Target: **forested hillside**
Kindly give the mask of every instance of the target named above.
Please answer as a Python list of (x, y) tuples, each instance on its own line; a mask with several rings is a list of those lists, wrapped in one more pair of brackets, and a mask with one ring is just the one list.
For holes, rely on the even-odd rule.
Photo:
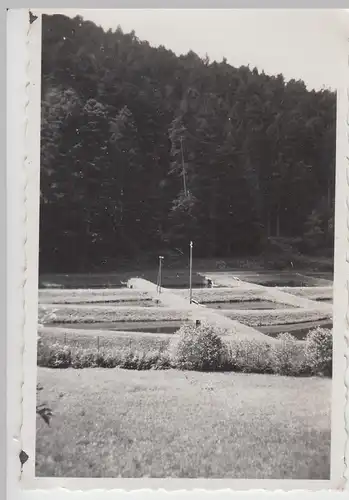
[(231, 256), (256, 255), (266, 252), (271, 238), (286, 238), (302, 253), (329, 255), (333, 244), (333, 229), (336, 95), (329, 91), (308, 91), (303, 82), (293, 80), (285, 83), (283, 76), (270, 76), (248, 67), (234, 68), (225, 61), (219, 63), (201, 59), (193, 52), (179, 57), (165, 47), (153, 48), (145, 41), (138, 40), (135, 33), (124, 34), (120, 28), (106, 32), (91, 22), (59, 16), (44, 16), (43, 21), (40, 263), (41, 270), (53, 272), (89, 271), (93, 269), (113, 269), (125, 259), (138, 260), (164, 252), (187, 251), (188, 240), (194, 240), (196, 256), (222, 258)]

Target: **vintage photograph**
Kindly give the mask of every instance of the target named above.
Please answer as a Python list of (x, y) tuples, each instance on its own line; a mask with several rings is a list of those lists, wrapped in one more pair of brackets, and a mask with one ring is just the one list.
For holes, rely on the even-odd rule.
[[(295, 50), (290, 34), (282, 36), (289, 20), (287, 12), (274, 23), (274, 38), (269, 46), (265, 41), (273, 23), (260, 11), (197, 12), (163, 11), (82, 10), (42, 15), (41, 136), (39, 282), (35, 475), (42, 478), (175, 478), (329, 480), (331, 473), (331, 415), (333, 336), (334, 225), (336, 153), (336, 87), (327, 63), (304, 39), (304, 52)], [(257, 26), (261, 26), (259, 43), (249, 47), (248, 37)], [(293, 37), (305, 37), (305, 27), (295, 25)]]

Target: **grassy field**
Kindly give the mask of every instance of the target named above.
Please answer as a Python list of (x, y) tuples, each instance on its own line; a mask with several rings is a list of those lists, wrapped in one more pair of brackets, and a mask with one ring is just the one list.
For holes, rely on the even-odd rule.
[(330, 380), (317, 378), (298, 379), (268, 375), (258, 375), (169, 371), (165, 372), (150, 371), (142, 372), (114, 369), (54, 370), (38, 368), (38, 381), (45, 388), (40, 394), (40, 401), (48, 402), (54, 412), (50, 428), (38, 418), (37, 425), (36, 475), (41, 476), (107, 477), (182, 477), (329, 479), (330, 441)]

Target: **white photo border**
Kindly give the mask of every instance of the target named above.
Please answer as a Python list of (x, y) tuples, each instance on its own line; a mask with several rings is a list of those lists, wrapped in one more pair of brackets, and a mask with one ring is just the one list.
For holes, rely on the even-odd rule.
[[(23, 49), (17, 60), (13, 59), (9, 67), (8, 84), (14, 83), (11, 79), (16, 73), (19, 78), (15, 93), (13, 88), (9, 98), (13, 112), (12, 119), (8, 116), (8, 127), (12, 144), (9, 148), (7, 159), (8, 227), (8, 254), (9, 258), (7, 292), (9, 318), (8, 329), (11, 334), (7, 353), (10, 364), (8, 374), (11, 379), (10, 407), (9, 414), (12, 439), (9, 444), (9, 474), (19, 479), (21, 488), (33, 491), (62, 488), (69, 490), (104, 493), (108, 490), (123, 492), (138, 490), (154, 493), (189, 490), (211, 491), (235, 490), (231, 493), (246, 490), (265, 490), (277, 492), (291, 490), (342, 490), (347, 488), (349, 449), (349, 411), (348, 398), (349, 376), (348, 342), (349, 316), (349, 202), (349, 62), (343, 56), (343, 67), (339, 69), (338, 75), (342, 85), (338, 88), (337, 111), (336, 207), (335, 222), (334, 332), (335, 340), (332, 394), (332, 422), (331, 459), (331, 481), (266, 480), (154, 479), (35, 478), (35, 420), (36, 354), (38, 266), (38, 237), (40, 148), (39, 139), (40, 135), (41, 41), (41, 9), (31, 9), (32, 14), (38, 18), (29, 23), (29, 9), (8, 10), (8, 38), (10, 55), (14, 45)], [(29, 457), (21, 472), (18, 456), (20, 450), (25, 450)]]

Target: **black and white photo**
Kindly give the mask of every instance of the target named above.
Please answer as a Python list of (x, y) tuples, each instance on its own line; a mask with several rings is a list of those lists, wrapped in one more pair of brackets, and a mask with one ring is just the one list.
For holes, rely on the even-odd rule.
[(337, 60), (331, 53), (335, 30), (333, 12), (218, 10), (57, 10), (41, 14), (41, 102), (37, 325), (32, 340), (36, 345), (35, 477), (39, 479), (174, 479), (326, 481), (341, 477), (334, 445), (334, 429), (340, 421), (334, 403), (335, 383), (345, 385), (339, 351), (344, 344), (343, 318), (334, 322), (335, 268), (338, 209), (338, 91)]

